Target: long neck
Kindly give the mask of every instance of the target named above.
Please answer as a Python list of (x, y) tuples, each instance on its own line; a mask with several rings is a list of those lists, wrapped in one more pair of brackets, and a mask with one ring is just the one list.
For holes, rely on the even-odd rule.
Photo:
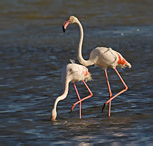
[(78, 59), (81, 64), (85, 66), (88, 66), (94, 64), (89, 60), (84, 60), (83, 56), (82, 55), (82, 49), (83, 39), (84, 35), (83, 28), (79, 20), (76, 22), (79, 26), (80, 30), (80, 40), (78, 50)]
[(65, 81), (64, 90), (63, 94), (61, 96), (57, 97), (57, 99), (55, 100), (54, 107), (55, 112), (57, 107), (58, 102), (65, 99), (68, 93), (69, 87), (69, 81), (66, 79)]

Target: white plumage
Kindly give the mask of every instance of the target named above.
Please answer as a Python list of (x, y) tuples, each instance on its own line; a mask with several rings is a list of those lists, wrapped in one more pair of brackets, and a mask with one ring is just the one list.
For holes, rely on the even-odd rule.
[[(84, 80), (87, 81), (92, 79), (91, 75), (88, 71), (88, 70), (85, 66), (77, 64), (72, 62), (72, 63), (69, 64), (64, 67), (62, 71), (62, 82), (64, 86), (64, 93), (55, 100), (54, 107), (52, 111), (52, 116), (51, 120), (55, 120), (57, 116), (57, 110), (56, 112), (57, 105), (60, 100), (64, 100), (66, 97), (68, 93), (69, 88), (69, 84), (71, 81), (74, 85), (75, 89), (76, 89), (75, 83), (73, 82), (78, 81), (83, 81), (83, 82), (87, 88), (90, 93), (90, 90), (87, 85), (84, 81)], [(74, 107), (76, 104), (80, 103), (80, 119), (81, 117), (81, 101), (72, 106)], [(91, 93), (91, 95), (90, 98), (92, 95)], [(82, 101), (84, 100), (83, 98)]]
[(71, 63), (67, 65), (63, 68), (62, 73), (62, 83), (66, 82), (65, 81), (66, 78), (69, 82), (81, 81), (83, 80), (87, 81), (92, 79), (91, 76), (91, 75), (88, 71), (88, 70), (85, 66), (74, 63)]

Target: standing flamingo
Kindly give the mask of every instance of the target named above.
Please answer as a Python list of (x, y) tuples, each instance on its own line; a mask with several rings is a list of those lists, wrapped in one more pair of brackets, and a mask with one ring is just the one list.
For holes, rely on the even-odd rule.
[[(86, 99), (92, 97), (93, 94), (85, 82), (86, 81), (91, 80), (92, 78), (90, 73), (89, 73), (87, 68), (86, 67), (72, 62), (72, 63), (69, 64), (63, 68), (62, 75), (62, 82), (64, 85), (64, 93), (55, 100), (54, 107), (52, 111), (52, 116), (51, 120), (54, 121), (55, 121), (55, 120), (57, 116), (57, 110), (56, 112), (57, 105), (60, 100), (64, 100), (66, 97), (68, 93), (69, 87), (69, 83), (72, 82), (74, 86), (76, 92), (79, 100), (79, 102), (74, 103), (72, 108), (71, 111), (72, 111), (75, 105), (79, 103), (80, 113), (79, 111), (80, 117), (81, 120), (81, 102)], [(75, 81), (82, 81), (88, 90), (90, 94), (90, 95), (82, 99), (80, 97), (77, 89), (75, 83)]]
[[(109, 93), (109, 100), (105, 102), (103, 107), (102, 109), (102, 113), (103, 111), (109, 102), (109, 111), (108, 115), (110, 116), (111, 108), (111, 101), (116, 97), (127, 90), (128, 88), (124, 81), (120, 75), (116, 68), (117, 67), (125, 68), (126, 66), (130, 68), (131, 68), (131, 64), (127, 61), (125, 59), (120, 53), (110, 48), (102, 47), (98, 47), (92, 50), (90, 54), (89, 60), (84, 60), (82, 56), (82, 52), (83, 34), (83, 28), (79, 20), (74, 16), (70, 16), (70, 18), (66, 21), (64, 22), (63, 27), (63, 29), (64, 33), (66, 29), (69, 24), (71, 24), (75, 23), (79, 25), (80, 31), (80, 40), (78, 50), (78, 59), (81, 64), (85, 66), (96, 65), (100, 66), (104, 71), (107, 82), (108, 89)], [(108, 67), (112, 67), (115, 71), (123, 84), (125, 88), (112, 97), (112, 94), (110, 84), (108, 79), (107, 70)]]

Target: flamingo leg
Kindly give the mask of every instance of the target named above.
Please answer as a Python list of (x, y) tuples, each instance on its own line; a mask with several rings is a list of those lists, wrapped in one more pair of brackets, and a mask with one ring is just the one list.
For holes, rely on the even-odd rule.
[(123, 84), (125, 88), (125, 89), (122, 90), (115, 95), (106, 102), (105, 101), (104, 105), (102, 109), (102, 113), (103, 111), (107, 105), (109, 103), (116, 97), (126, 91), (127, 91), (128, 87), (124, 81), (119, 73), (115, 67), (114, 69), (115, 71)]
[(74, 87), (77, 95), (80, 102), (79, 106), (79, 110), (80, 120), (81, 118), (81, 99), (76, 86), (74, 82), (73, 83)]
[[(112, 98), (112, 93), (110, 85), (108, 78), (107, 70), (104, 71), (107, 82), (108, 89), (109, 93), (109, 99)], [(109, 103), (109, 111), (108, 116), (110, 116), (111, 108), (111, 100)], [(104, 109), (103, 108), (103, 110), (104, 110)]]
[(93, 96), (93, 94), (89, 87), (88, 86), (85, 82), (84, 80), (82, 81), (88, 90), (90, 94), (90, 95), (84, 98), (73, 104), (72, 109), (71, 107), (71, 112), (72, 112), (75, 106), (79, 103)]
[(73, 83), (74, 87), (77, 95), (80, 102), (79, 106), (79, 110), (80, 120), (81, 118), (81, 99), (76, 86), (74, 82)]

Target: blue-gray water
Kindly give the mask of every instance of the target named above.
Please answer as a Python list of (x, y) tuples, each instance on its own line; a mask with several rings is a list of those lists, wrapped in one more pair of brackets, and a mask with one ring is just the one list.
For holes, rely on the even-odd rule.
[[(115, 1), (107, 0), (90, 0), (86, 1), (76, 0), (72, 1), (60, 0), (1, 0), (0, 11), (0, 143), (8, 145), (37, 144), (86, 145), (94, 144), (129, 145), (153, 145), (153, 88), (153, 68), (152, 64), (153, 60), (153, 1), (149, 0), (134, 1), (127, 0), (123, 1), (119, 0)], [(70, 84), (70, 90), (66, 99), (58, 104), (58, 114), (56, 122), (50, 122), (51, 111), (53, 107), (55, 99), (62, 93), (62, 84), (60, 83), (61, 73), (61, 68), (69, 62), (69, 59), (74, 59), (78, 64), (77, 57), (77, 50), (79, 38), (79, 29), (77, 25), (68, 26), (66, 33), (63, 33), (61, 27), (63, 23), (70, 15), (76, 15), (80, 20), (84, 28), (85, 36), (83, 47), (83, 56), (87, 60), (92, 49), (98, 46), (102, 46), (111, 47), (122, 54), (132, 65), (132, 69), (118, 69), (129, 88), (128, 91), (119, 96), (112, 101), (112, 110), (110, 119), (107, 115), (109, 111), (106, 109), (104, 113), (101, 113), (102, 106), (108, 98), (108, 91), (105, 76), (101, 68), (92, 66), (88, 67), (94, 79), (88, 84), (93, 92), (94, 96), (82, 103), (82, 120), (79, 120), (79, 106), (75, 107), (74, 111), (70, 113), (71, 106), (78, 100), (72, 84)], [(123, 89), (123, 87), (113, 69), (109, 69), (108, 72), (113, 94)], [(88, 95), (82, 83), (78, 82), (77, 85), (81, 98)]]

